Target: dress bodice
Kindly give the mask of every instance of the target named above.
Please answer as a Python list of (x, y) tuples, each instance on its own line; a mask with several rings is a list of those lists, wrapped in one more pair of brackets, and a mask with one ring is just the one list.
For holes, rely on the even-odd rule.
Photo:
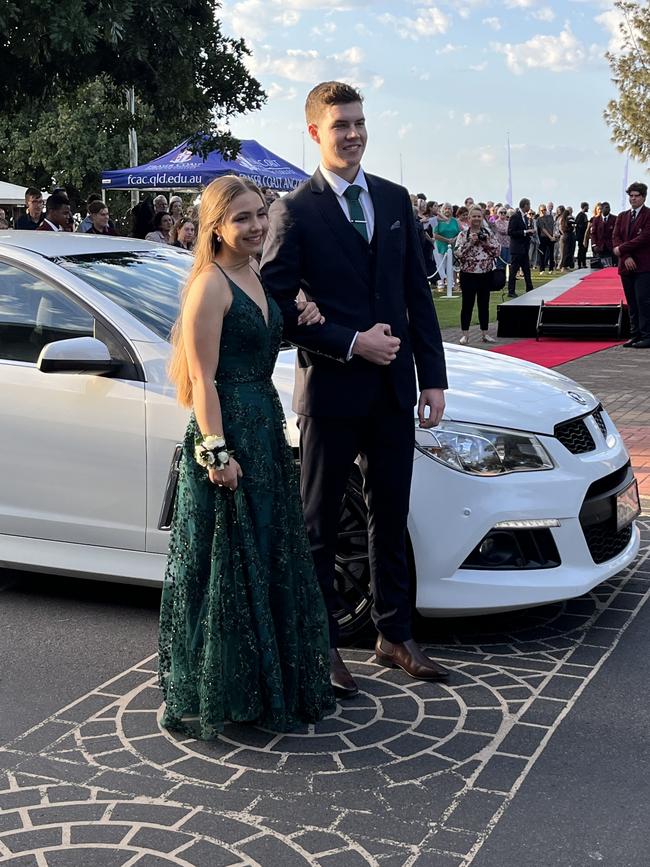
[(270, 380), (278, 353), (282, 334), (282, 319), (280, 311), (273, 299), (267, 296), (268, 312), (268, 325), (265, 320), (262, 310), (253, 299), (238, 286), (235, 282), (225, 275), (233, 296), (232, 303), (223, 321), (218, 368), (216, 374), (217, 389), (242, 383)]

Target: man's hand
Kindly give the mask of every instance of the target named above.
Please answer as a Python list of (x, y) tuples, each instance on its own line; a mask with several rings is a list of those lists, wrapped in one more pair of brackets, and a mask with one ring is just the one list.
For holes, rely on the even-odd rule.
[(635, 260), (631, 257), (627, 257), (624, 261), (625, 268), (629, 271), (635, 271), (637, 267)]
[[(421, 392), (418, 404), (418, 415), (420, 427), (426, 429), (436, 426), (441, 421), (445, 406), (445, 399), (443, 389), (436, 389), (426, 389)], [(429, 415), (426, 419), (425, 412), (425, 407), (429, 407)]]
[(358, 355), (371, 363), (386, 366), (395, 360), (400, 346), (400, 339), (392, 336), (390, 325), (382, 323), (378, 323), (366, 332), (359, 332), (352, 351), (354, 355)]
[(620, 255), (620, 247), (616, 246), (613, 251), (616, 256), (619, 257)]

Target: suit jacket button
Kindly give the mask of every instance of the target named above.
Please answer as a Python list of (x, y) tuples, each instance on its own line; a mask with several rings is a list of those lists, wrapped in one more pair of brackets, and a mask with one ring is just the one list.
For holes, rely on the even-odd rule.
[(375, 293), (375, 297), (377, 300), (380, 299), (380, 293)]

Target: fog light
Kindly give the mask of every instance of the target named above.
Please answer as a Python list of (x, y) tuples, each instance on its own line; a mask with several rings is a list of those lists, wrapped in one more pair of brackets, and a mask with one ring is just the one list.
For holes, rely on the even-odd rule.
[(559, 527), (561, 522), (557, 519), (527, 519), (523, 520), (508, 520), (499, 522), (494, 525), (494, 529), (543, 529), (555, 527)]

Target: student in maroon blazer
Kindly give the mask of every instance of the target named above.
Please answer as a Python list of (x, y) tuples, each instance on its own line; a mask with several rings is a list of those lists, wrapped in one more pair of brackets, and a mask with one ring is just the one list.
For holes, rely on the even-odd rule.
[[(613, 259), (614, 255), (613, 232), (617, 216), (611, 213), (610, 203), (603, 202), (601, 208), (601, 214), (594, 217), (591, 222), (590, 236), (593, 252), (598, 255), (601, 259)], [(615, 260), (613, 264), (617, 264)]]
[(65, 231), (71, 219), (71, 212), (69, 200), (65, 197), (58, 193), (53, 193), (48, 198), (46, 205), (46, 214), (41, 224), (37, 227), (37, 231), (52, 231), (56, 232)]
[(624, 345), (636, 348), (650, 348), (650, 209), (644, 205), (648, 189), (646, 183), (634, 182), (627, 189), (631, 209), (619, 215), (616, 221), (613, 234), (614, 253), (619, 259), (618, 269), (627, 301), (631, 327), (631, 339)]

